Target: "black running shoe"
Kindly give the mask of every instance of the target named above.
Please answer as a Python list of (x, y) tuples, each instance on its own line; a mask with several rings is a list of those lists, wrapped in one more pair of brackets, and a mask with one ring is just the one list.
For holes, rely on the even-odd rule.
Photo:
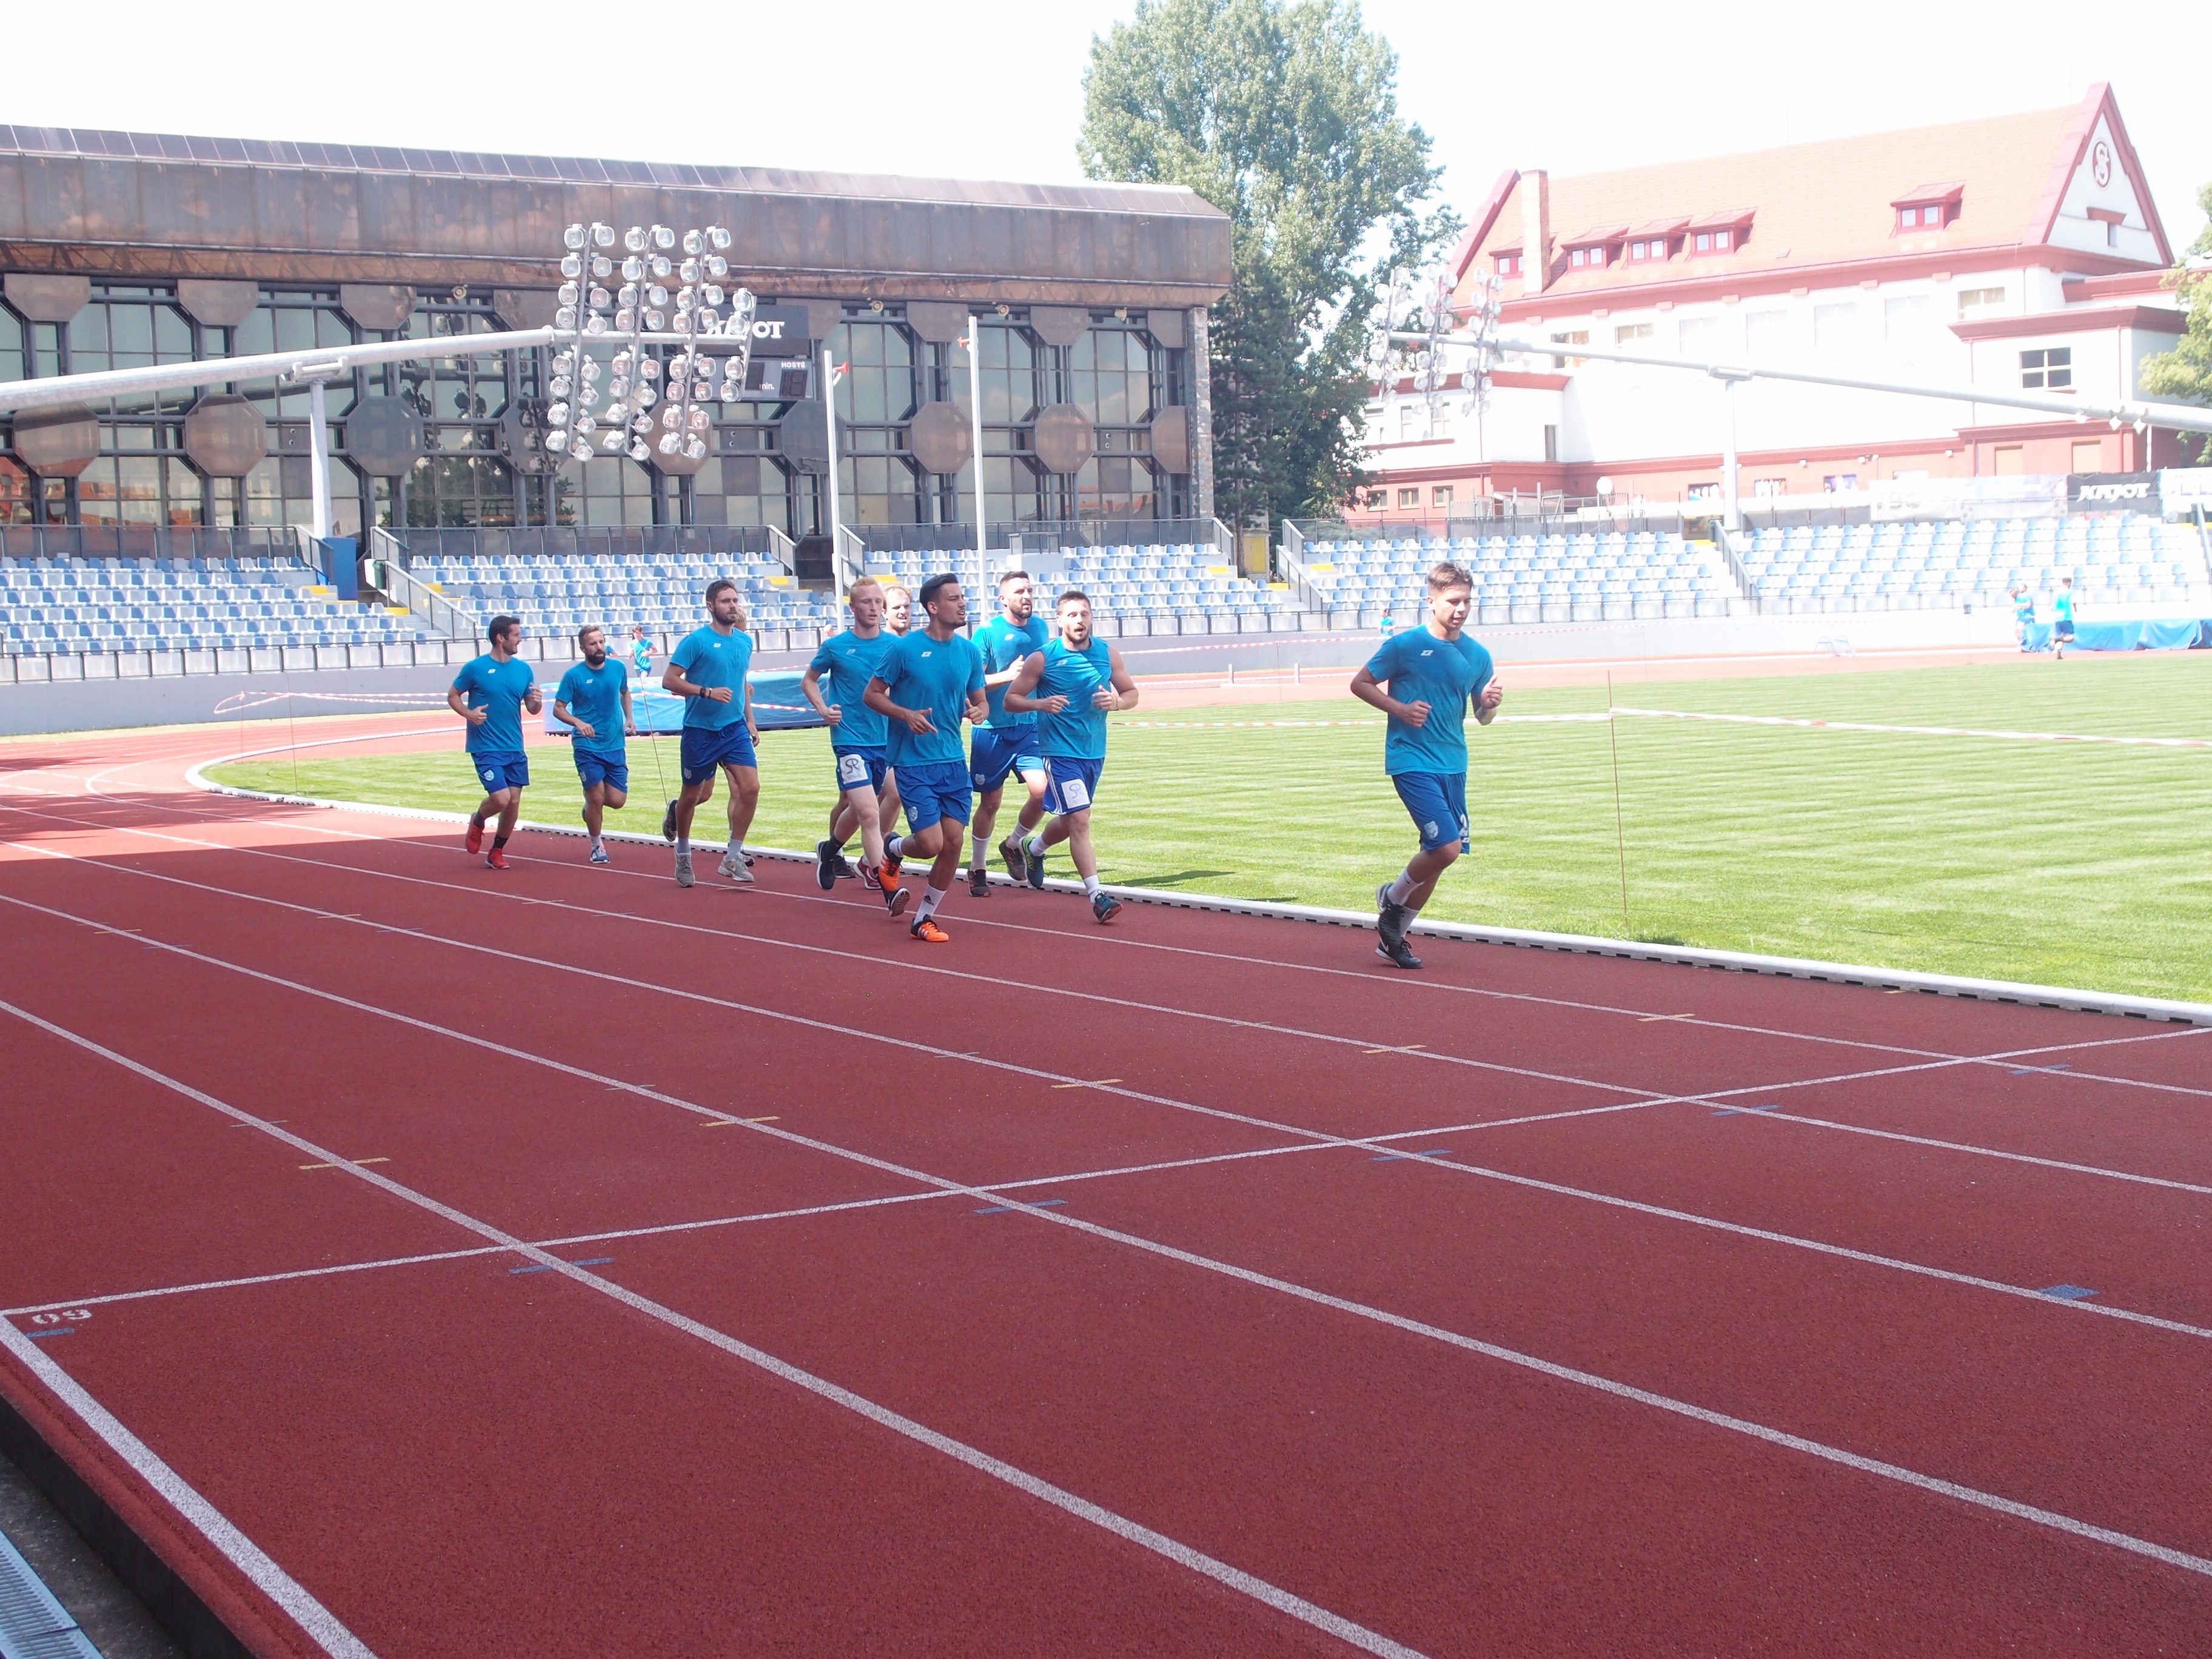
[(1395, 939), (1386, 939), (1377, 943), (1376, 955), (1401, 969), (1419, 969), (1423, 966), (1422, 959), (1410, 950), (1401, 936)]
[(858, 867), (847, 857), (841, 848), (833, 854), (831, 866), (836, 878), (848, 879), (858, 877), (860, 872)]
[(1407, 907), (1392, 901), (1389, 896), (1388, 884), (1378, 886), (1376, 892), (1378, 908), (1377, 933), (1385, 945), (1392, 948), (1402, 946), (1405, 935), (1411, 925), (1415, 913)]
[(678, 800), (671, 799), (666, 805), (661, 824), (661, 833), (665, 841), (673, 844), (677, 839), (677, 816)]
[(1025, 874), (1028, 883), (1034, 890), (1043, 890), (1046, 881), (1046, 861), (1043, 854), (1030, 852), (1025, 842), (1021, 847), (1026, 868)]
[(832, 890), (836, 884), (837, 872), (833, 860), (837, 857), (836, 844), (826, 839), (817, 842), (816, 877), (817, 886), (825, 891)]
[(976, 898), (988, 897), (990, 890), (988, 874), (982, 868), (974, 868), (968, 872), (969, 891)]
[(1012, 880), (1018, 883), (1027, 881), (1027, 858), (1018, 836), (1010, 836), (999, 843), (998, 849)]

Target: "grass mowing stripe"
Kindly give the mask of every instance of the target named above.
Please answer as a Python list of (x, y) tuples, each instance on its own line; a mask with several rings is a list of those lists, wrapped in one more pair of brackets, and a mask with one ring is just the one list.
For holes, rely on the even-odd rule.
[[(2008, 744), (1896, 734), (1632, 720), (1618, 727), (1634, 938), (2197, 1000), (2212, 996), (2212, 875), (2203, 845), (2212, 817), (2212, 755), (2202, 750)], [(1381, 731), (1324, 724), (1200, 727), (1181, 720), (1358, 720), (1369, 712), (1348, 700), (1153, 713), (1180, 730), (1117, 721), (1099, 800), (1102, 876), (1117, 883), (1362, 909), (1412, 848), (1409, 825), (1380, 767)], [(1627, 680), (1639, 705), (1922, 726), (1973, 726), (2123, 735), (2212, 736), (2212, 653), (2110, 662), (2048, 662), (1686, 683)], [(1615, 935), (1621, 927), (1607, 726), (1560, 720), (1471, 732), (1469, 799), (1477, 851), (1448, 875), (1429, 914), (1437, 919)], [(299, 759), (299, 789), (329, 797), (465, 811), (477, 798), (456, 732), (453, 754)], [(765, 733), (757, 841), (805, 848), (820, 836), (832, 786), (825, 733)], [(563, 753), (540, 751), (526, 814), (557, 820), (577, 787)], [(1602, 688), (1511, 692), (1507, 707), (1528, 714), (1601, 711)], [(652, 835), (660, 817), (647, 755), (633, 751), (633, 804), (610, 823)], [(292, 790), (292, 763), (279, 757), (217, 769), (218, 779), (252, 787)]]

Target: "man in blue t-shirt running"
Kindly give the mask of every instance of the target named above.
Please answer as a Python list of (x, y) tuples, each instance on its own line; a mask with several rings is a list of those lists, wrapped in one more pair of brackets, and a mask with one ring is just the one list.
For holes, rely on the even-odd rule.
[(843, 864), (841, 848), (856, 829), (862, 836), (865, 884), (882, 893), (891, 915), (902, 915), (912, 896), (899, 884), (897, 864), (884, 849), (883, 801), (889, 775), (885, 719), (865, 702), (866, 693), (896, 636), (883, 629), (886, 598), (875, 577), (862, 577), (847, 594), (854, 625), (822, 642), (801, 678), (801, 693), (829, 726), (839, 793), (828, 837), (817, 844), (817, 881), (823, 891), (833, 890)]
[(604, 811), (622, 809), (627, 799), (626, 737), (636, 732), (625, 665), (609, 655), (605, 629), (595, 623), (580, 629), (577, 637), (582, 659), (569, 667), (556, 687), (553, 716), (571, 728), (573, 757), (584, 790), (582, 817), (590, 836), (589, 862), (599, 866), (611, 863), (603, 842)]
[(1494, 719), (1504, 693), (1488, 650), (1462, 633), (1472, 606), (1472, 576), (1456, 563), (1439, 562), (1427, 574), (1428, 615), (1425, 626), (1391, 635), (1353, 678), (1352, 693), (1388, 715), (1384, 766), (1419, 832), (1419, 850), (1397, 878), (1378, 888), (1378, 955), (1402, 969), (1419, 969), (1422, 961), (1407, 947), (1405, 936), (1442, 874), (1472, 844), (1466, 805), (1467, 748), (1464, 725), (1471, 699), (1478, 723), (1486, 726)]
[(885, 839), (888, 860), (915, 854), (933, 860), (933, 867), (909, 933), (925, 943), (947, 943), (949, 937), (933, 919), (958, 872), (963, 832), (971, 813), (970, 778), (961, 737), (960, 721), (981, 722), (988, 714), (982, 659), (973, 643), (957, 631), (966, 622), (967, 603), (957, 576), (944, 573), (925, 580), (919, 595), (927, 625), (893, 641), (864, 695), (866, 706), (887, 719), (887, 759), (895, 769), (908, 822), (909, 834)]
[(1032, 887), (1043, 888), (1047, 848), (1065, 839), (1098, 923), (1109, 922), (1122, 907), (1099, 882), (1090, 818), (1107, 753), (1107, 714), (1137, 707), (1138, 692), (1116, 648), (1094, 636), (1091, 602), (1082, 590), (1070, 589), (1056, 602), (1060, 635), (1026, 659), (1006, 692), (1006, 707), (1037, 714), (1039, 745), (1050, 777), (1044, 803), (1053, 819), (1040, 831), (1030, 831), (1020, 843), (1025, 878)]
[(1046, 647), (1049, 635), (1042, 619), (1035, 614), (1033, 580), (1025, 570), (1010, 570), (997, 580), (1000, 614), (976, 630), (973, 639), (984, 662), (990, 714), (970, 735), (971, 781), (977, 797), (970, 832), (969, 890), (975, 897), (988, 895), (986, 860), (1006, 781), (1018, 773), (1027, 790), (1015, 830), (998, 848), (1011, 876), (1018, 882), (1026, 877), (1018, 843), (1043, 817), (1048, 774), (1037, 745), (1038, 723), (1035, 714), (1012, 711), (1006, 702), (1007, 689), (1029, 659)]
[(733, 581), (720, 577), (708, 584), (704, 596), (709, 621), (678, 643), (663, 676), (663, 689), (685, 700), (681, 739), (682, 791), (664, 813), (663, 836), (675, 843), (675, 880), (681, 888), (694, 885), (690, 831), (696, 806), (711, 798), (718, 770), (729, 783), (728, 842), (719, 873), (741, 885), (754, 881), (742, 843), (757, 805), (759, 786), (756, 741), (747, 676), (753, 651), (753, 638), (745, 631), (743, 603)]
[(485, 863), (489, 869), (508, 870), (504, 851), (519, 817), (520, 793), (530, 782), (520, 714), (538, 714), (544, 704), (532, 668), (518, 656), (523, 630), (519, 618), (501, 614), (488, 623), (489, 652), (465, 665), (448, 690), (448, 707), (468, 723), (465, 745), (486, 796), (470, 818), (464, 845), (471, 854), (482, 850), (485, 822), (496, 814), (499, 824)]

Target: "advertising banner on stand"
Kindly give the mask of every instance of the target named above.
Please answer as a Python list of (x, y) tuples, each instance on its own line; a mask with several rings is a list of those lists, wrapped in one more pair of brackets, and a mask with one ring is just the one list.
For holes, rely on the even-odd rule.
[(2074, 476), (2069, 479), (2069, 508), (2074, 512), (2128, 511), (2155, 513), (2160, 507), (2159, 473), (2144, 472), (2124, 474), (2088, 474)]

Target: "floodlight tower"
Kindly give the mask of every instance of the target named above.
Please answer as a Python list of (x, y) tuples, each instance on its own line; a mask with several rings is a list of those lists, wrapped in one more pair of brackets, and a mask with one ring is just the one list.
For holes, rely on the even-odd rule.
[[(747, 289), (725, 293), (731, 232), (717, 225), (682, 234), (680, 264), (670, 256), (680, 238), (669, 226), (632, 227), (623, 235), (622, 287), (612, 294), (603, 285), (617, 273), (610, 251), (617, 240), (612, 226), (597, 222), (568, 227), (555, 332), (546, 447), (556, 454), (588, 460), (596, 450), (642, 462), (658, 455), (697, 463), (706, 459), (709, 401), (735, 402), (741, 397), (749, 363), (756, 300)], [(698, 349), (702, 338), (731, 338), (735, 349), (720, 355), (720, 369)], [(610, 338), (621, 343), (604, 372), (588, 348)], [(680, 347), (665, 364), (645, 348), (663, 343)], [(679, 285), (672, 297), (667, 283), (672, 276)]]

